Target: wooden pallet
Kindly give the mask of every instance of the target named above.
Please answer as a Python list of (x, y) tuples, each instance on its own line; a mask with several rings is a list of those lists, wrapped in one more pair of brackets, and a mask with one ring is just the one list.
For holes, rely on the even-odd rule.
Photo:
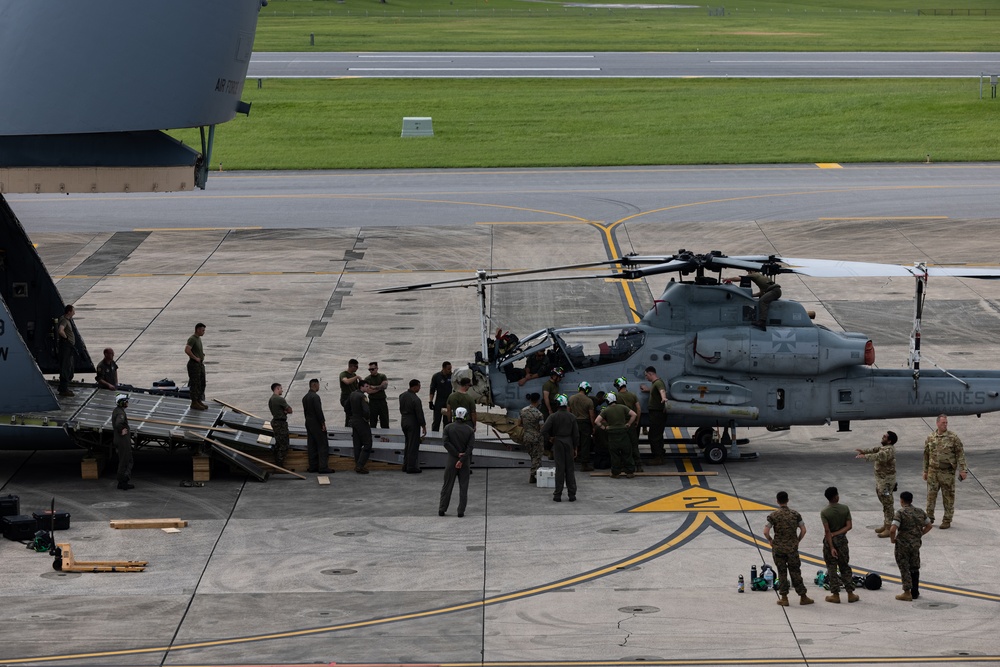
[(78, 561), (74, 559), (70, 543), (60, 543), (55, 546), (60, 550), (60, 555), (54, 559), (53, 568), (58, 571), (71, 572), (143, 572), (148, 564), (148, 561)]

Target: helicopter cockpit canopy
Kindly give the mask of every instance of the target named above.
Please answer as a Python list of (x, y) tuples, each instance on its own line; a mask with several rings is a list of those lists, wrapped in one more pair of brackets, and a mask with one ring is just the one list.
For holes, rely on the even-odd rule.
[(540, 351), (545, 351), (550, 367), (561, 367), (567, 372), (624, 361), (642, 347), (645, 341), (645, 331), (638, 327), (631, 326), (623, 328), (619, 325), (540, 330), (526, 337), (507, 354), (498, 359), (498, 368), (503, 369)]

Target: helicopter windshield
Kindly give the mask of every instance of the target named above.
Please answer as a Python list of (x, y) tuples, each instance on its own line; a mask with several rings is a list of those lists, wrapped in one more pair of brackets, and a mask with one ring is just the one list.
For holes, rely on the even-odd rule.
[(564, 365), (568, 368), (579, 369), (624, 361), (643, 346), (645, 338), (645, 332), (637, 327), (615, 328), (605, 328), (589, 327), (584, 329), (570, 330), (564, 329), (552, 332), (552, 337), (558, 341), (559, 346), (566, 356)]

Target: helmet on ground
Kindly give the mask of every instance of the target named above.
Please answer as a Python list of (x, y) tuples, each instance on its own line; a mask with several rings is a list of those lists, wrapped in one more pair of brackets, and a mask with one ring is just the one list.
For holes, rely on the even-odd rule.
[(592, 389), (591, 384), (586, 381), (581, 381), (578, 386), (579, 390), (583, 391), (587, 395), (589, 395)]
[(604, 400), (610, 405), (616, 403), (617, 399), (616, 393), (609, 392), (605, 394)]
[(551, 370), (550, 375), (556, 376), (561, 380), (565, 375), (565, 370), (561, 367), (556, 367)]
[(564, 407), (568, 406), (568, 397), (564, 394), (558, 394), (555, 398), (556, 403), (558, 407)]
[(120, 393), (115, 396), (116, 405), (121, 405), (124, 403), (128, 402), (129, 398), (128, 394)]
[(454, 416), (456, 420), (465, 420), (467, 416), (468, 412), (466, 408), (462, 407), (458, 407), (455, 411), (455, 415)]
[(627, 385), (627, 381), (625, 377), (619, 377), (614, 380), (613, 384), (616, 388), (620, 390)]

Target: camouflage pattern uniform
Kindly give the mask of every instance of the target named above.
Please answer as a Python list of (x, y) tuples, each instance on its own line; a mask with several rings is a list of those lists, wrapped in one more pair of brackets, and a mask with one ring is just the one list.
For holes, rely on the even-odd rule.
[(926, 513), (932, 523), (939, 488), (942, 494), (944, 509), (943, 523), (950, 523), (954, 514), (955, 480), (957, 470), (967, 471), (963, 445), (959, 437), (948, 429), (943, 433), (934, 432), (926, 439), (923, 461), (923, 471), (927, 476), (927, 500)]
[(893, 492), (896, 485), (895, 450), (893, 445), (886, 445), (860, 451), (866, 461), (874, 463), (875, 484), (876, 492), (883, 508), (884, 520), (884, 525), (888, 526), (892, 523), (894, 515), (894, 503)]
[(909, 504), (896, 511), (892, 522), (897, 528), (894, 556), (899, 568), (904, 591), (911, 591), (914, 576), (919, 576), (920, 562), (919, 552), (922, 543), (923, 527), (932, 521), (924, 511)]
[(801, 565), (798, 550), (798, 528), (805, 525), (799, 512), (784, 506), (768, 515), (767, 520), (774, 532), (772, 547), (772, 553), (780, 582), (779, 592), (782, 597), (787, 596), (790, 588), (789, 575), (791, 579), (791, 585), (799, 596), (805, 596), (807, 590), (801, 575)]
[(538, 408), (528, 405), (520, 410), (520, 418), (523, 429), (523, 442), (531, 458), (531, 478), (534, 478), (542, 460), (543, 443), (541, 433), (541, 427), (544, 420), (542, 413)]

